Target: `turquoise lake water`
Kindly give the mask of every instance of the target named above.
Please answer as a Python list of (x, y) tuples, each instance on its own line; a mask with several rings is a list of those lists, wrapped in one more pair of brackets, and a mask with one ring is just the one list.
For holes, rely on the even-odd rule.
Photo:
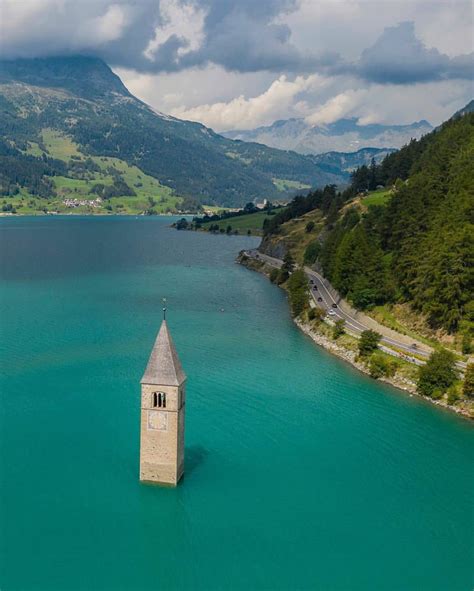
[[(2, 362), (0, 410), (0, 590), (14, 590), (348, 590), (420, 590), (469, 591), (472, 587), (474, 426), (470, 422), (371, 380), (312, 344), (292, 323), (284, 293), (261, 276), (233, 263), (238, 250), (257, 244), (253, 238), (219, 236), (171, 230), (167, 218), (43, 218), (0, 219), (0, 353)], [(138, 483), (139, 383), (161, 320), (161, 297), (168, 297), (170, 327), (188, 378), (185, 479), (176, 490), (145, 486)]]

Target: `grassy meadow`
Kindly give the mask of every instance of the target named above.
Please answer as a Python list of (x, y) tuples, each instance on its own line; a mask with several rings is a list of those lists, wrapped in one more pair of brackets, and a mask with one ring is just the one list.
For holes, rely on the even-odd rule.
[(385, 205), (389, 200), (391, 198), (392, 192), (390, 189), (381, 189), (374, 191), (370, 192), (368, 195), (362, 198), (362, 202), (366, 207), (372, 206), (376, 206)]
[[(51, 176), (56, 195), (47, 200), (35, 196), (22, 189), (18, 195), (0, 198), (0, 208), (9, 203), (17, 213), (30, 214), (48, 212), (71, 213), (109, 213), (140, 214), (146, 211), (159, 214), (175, 212), (182, 200), (171, 188), (161, 184), (157, 179), (146, 174), (137, 167), (131, 165), (120, 159), (112, 157), (91, 157), (90, 159), (101, 169), (77, 173), (72, 170), (70, 176)], [(42, 130), (42, 137), (40, 142), (30, 142), (25, 152), (30, 155), (39, 156), (45, 155), (67, 162), (81, 163), (89, 159), (81, 153), (77, 144), (60, 132), (47, 128)], [(121, 179), (132, 189), (135, 195), (114, 196), (98, 204), (93, 202), (99, 197), (93, 190), (94, 185), (101, 184), (107, 187), (113, 186), (116, 179)], [(74, 207), (65, 204), (64, 200), (77, 200), (85, 203)]]
[(263, 221), (269, 217), (267, 211), (263, 211), (254, 213), (226, 218), (228, 219), (207, 222), (202, 224), (201, 229), (208, 230), (211, 225), (217, 225), (220, 230), (226, 231), (229, 225), (232, 232), (238, 231), (239, 234), (263, 235)]
[(287, 179), (277, 178), (273, 178), (273, 183), (277, 188), (280, 191), (293, 190), (297, 191), (298, 190), (309, 189), (311, 186), (297, 181)]

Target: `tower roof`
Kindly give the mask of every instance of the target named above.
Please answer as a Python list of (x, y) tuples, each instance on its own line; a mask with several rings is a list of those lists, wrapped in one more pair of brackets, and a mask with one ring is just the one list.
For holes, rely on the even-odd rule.
[(141, 380), (141, 384), (177, 386), (181, 385), (185, 381), (186, 376), (183, 370), (170, 334), (168, 328), (166, 320), (163, 321), (157, 337), (144, 374)]

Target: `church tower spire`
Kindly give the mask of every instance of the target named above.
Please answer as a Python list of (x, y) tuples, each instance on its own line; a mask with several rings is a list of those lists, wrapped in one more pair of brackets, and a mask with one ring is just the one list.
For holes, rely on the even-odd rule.
[(185, 407), (185, 384), (186, 378), (168, 328), (165, 317), (166, 307), (163, 307), (164, 317), (144, 374), (141, 381), (141, 422), (140, 445), (140, 481), (164, 484), (176, 486), (183, 474), (184, 468), (184, 429)]

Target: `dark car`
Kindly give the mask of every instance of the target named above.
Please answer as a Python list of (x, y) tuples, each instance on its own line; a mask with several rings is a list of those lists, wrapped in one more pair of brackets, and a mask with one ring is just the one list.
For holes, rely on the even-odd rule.
[(317, 300), (318, 302), (322, 302), (322, 297), (318, 297)]
[(311, 279), (310, 282), (312, 284), (315, 282)]
[(333, 308), (337, 308), (338, 307), (336, 303), (333, 303), (332, 306)]

